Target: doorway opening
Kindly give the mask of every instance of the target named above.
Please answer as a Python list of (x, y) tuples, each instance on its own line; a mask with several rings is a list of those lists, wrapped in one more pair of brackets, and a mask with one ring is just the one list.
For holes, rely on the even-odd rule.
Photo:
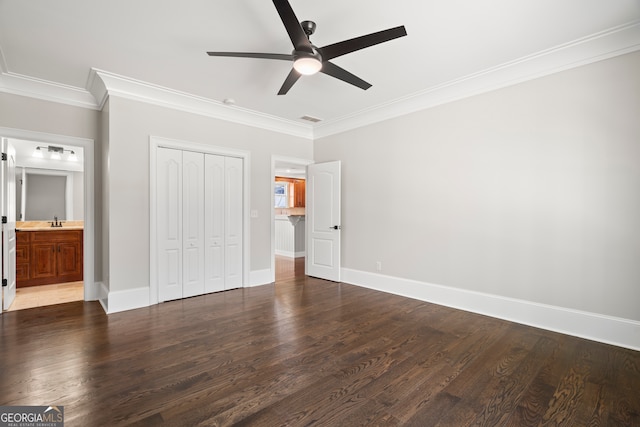
[(314, 162), (310, 160), (276, 156), (272, 156), (272, 216), (271, 221), (272, 261), (271, 265), (272, 277), (272, 282), (278, 282), (291, 279), (295, 277), (304, 276), (305, 272), (306, 240), (306, 205), (305, 200), (306, 178), (306, 166)]
[[(7, 139), (15, 150), (16, 166), (16, 190), (11, 204), (16, 206), (15, 224), (19, 234), (25, 235), (48, 227), (57, 221), (63, 227), (55, 227), (55, 231), (74, 229), (82, 229), (74, 256), (76, 256), (80, 275), (73, 277), (73, 281), (69, 280), (69, 262), (62, 264), (55, 261), (56, 274), (61, 274), (59, 278), (55, 276), (48, 278), (41, 277), (31, 281), (24, 281), (25, 273), (24, 268), (30, 268), (31, 256), (32, 252), (23, 246), (22, 251), (27, 255), (18, 266), (18, 258), (7, 267), (12, 270), (13, 277), (18, 277), (15, 296), (12, 301), (6, 301), (3, 293), (3, 307), (10, 311), (80, 300), (88, 301), (97, 299), (97, 290), (93, 279), (94, 273), (94, 170), (94, 141), (90, 139), (50, 134), (6, 128), (0, 128), (0, 136)], [(36, 218), (37, 214), (49, 216), (46, 210), (47, 201), (38, 200), (40, 196), (30, 194), (28, 178), (46, 175), (66, 177), (66, 185), (63, 189), (65, 200), (50, 217)], [(72, 251), (67, 243), (62, 241), (51, 246), (57, 248), (68, 257)], [(31, 184), (36, 187), (41, 187), (36, 179), (32, 179)], [(58, 156), (49, 157), (46, 153), (54, 151)], [(8, 184), (3, 176), (2, 184), (3, 190)], [(37, 156), (38, 151), (44, 151), (45, 156)], [(21, 287), (20, 276), (26, 285)]]

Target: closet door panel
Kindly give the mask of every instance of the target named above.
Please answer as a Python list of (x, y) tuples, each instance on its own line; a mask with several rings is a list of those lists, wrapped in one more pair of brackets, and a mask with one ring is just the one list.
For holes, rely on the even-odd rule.
[(204, 281), (204, 154), (184, 151), (183, 156), (183, 251), (184, 255), (183, 270), (183, 297), (187, 297), (204, 294), (205, 290)]
[(225, 289), (242, 287), (243, 235), (243, 160), (239, 158), (227, 157), (225, 160), (225, 210), (226, 214), (225, 233)]
[(206, 293), (225, 290), (225, 264), (224, 260), (225, 234), (225, 211), (224, 207), (225, 199), (225, 157), (217, 155), (206, 154), (205, 159), (205, 285)]
[(157, 253), (159, 301), (165, 301), (183, 298), (182, 273), (182, 151), (164, 148), (157, 148), (157, 161), (156, 180), (158, 189), (156, 205), (157, 219), (157, 239), (158, 249)]

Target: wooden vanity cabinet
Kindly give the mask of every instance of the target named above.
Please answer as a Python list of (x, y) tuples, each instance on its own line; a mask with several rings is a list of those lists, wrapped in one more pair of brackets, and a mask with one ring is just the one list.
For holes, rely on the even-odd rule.
[(83, 280), (83, 230), (57, 230), (55, 231), (21, 231), (17, 232), (16, 274), (17, 286), (21, 287), (77, 281)]

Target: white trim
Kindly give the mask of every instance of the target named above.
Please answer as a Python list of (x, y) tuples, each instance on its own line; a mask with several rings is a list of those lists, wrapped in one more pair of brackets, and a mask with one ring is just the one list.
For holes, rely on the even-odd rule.
[[(270, 195), (271, 201), (269, 205), (271, 207), (270, 211), (271, 245), (271, 282), (275, 282), (275, 257), (276, 253), (275, 244), (275, 214), (274, 201), (273, 186), (275, 182), (276, 170), (276, 163), (282, 162), (292, 164), (303, 166), (307, 166), (314, 163), (314, 160), (276, 155), (272, 155), (271, 162), (271, 186)], [(306, 232), (305, 234), (305, 240), (306, 238)]]
[(108, 287), (105, 283), (101, 282), (98, 282), (94, 285), (96, 285), (96, 291), (97, 299), (103, 308), (106, 314), (107, 312), (108, 314), (108, 301), (109, 291)]
[(104, 103), (106, 95), (103, 91), (107, 92), (109, 96), (114, 95), (125, 98), (214, 118), (309, 139), (313, 138), (312, 129), (310, 125), (231, 105), (226, 105), (221, 102), (145, 82), (97, 69), (92, 69), (90, 73), (95, 73), (104, 84), (104, 88), (95, 86), (96, 77), (90, 77), (91, 86), (90, 90), (94, 90), (94, 97)]
[(119, 291), (112, 291), (108, 292), (106, 312), (108, 314), (145, 307), (149, 306), (149, 290), (147, 286)]
[(271, 280), (271, 270), (267, 269), (261, 270), (255, 270), (250, 272), (249, 285), (247, 286), (252, 287), (259, 286), (267, 284), (273, 283), (273, 280)]
[(94, 97), (88, 90), (80, 88), (49, 81), (10, 72), (0, 72), (0, 92), (4, 92), (12, 94), (80, 107), (95, 110), (99, 110), (99, 106)]
[(456, 79), (381, 105), (377, 105), (333, 120), (328, 120), (314, 125), (314, 139), (325, 137), (447, 103), (545, 76), (635, 51), (640, 49), (640, 21), (616, 27), (567, 43)]
[(84, 243), (83, 241), (84, 251), (83, 257), (84, 263), (83, 267), (84, 279), (84, 301), (92, 301), (98, 298), (97, 292), (98, 288), (94, 285), (95, 275), (95, 227), (94, 204), (94, 140), (92, 139), (31, 131), (19, 129), (0, 127), (0, 136), (9, 138), (26, 140), (61, 145), (78, 146), (83, 148), (84, 162)]
[(498, 318), (535, 327), (640, 351), (640, 321), (620, 318), (511, 298), (389, 276), (343, 268), (343, 282), (389, 293)]
[(305, 257), (306, 255), (306, 251), (296, 252), (280, 250), (276, 250), (275, 254), (279, 256), (282, 256), (290, 258), (296, 258)]
[(250, 269), (250, 221), (249, 217), (250, 207), (250, 187), (251, 155), (249, 151), (233, 149), (226, 147), (191, 142), (165, 138), (151, 135), (149, 139), (150, 171), (149, 179), (150, 185), (150, 219), (149, 223), (150, 245), (150, 282), (148, 290), (149, 296), (149, 305), (153, 305), (158, 303), (157, 257), (157, 243), (155, 231), (157, 223), (156, 210), (155, 211), (157, 191), (156, 184), (157, 163), (156, 165), (157, 149), (161, 147), (234, 157), (243, 159), (243, 286), (249, 286)]

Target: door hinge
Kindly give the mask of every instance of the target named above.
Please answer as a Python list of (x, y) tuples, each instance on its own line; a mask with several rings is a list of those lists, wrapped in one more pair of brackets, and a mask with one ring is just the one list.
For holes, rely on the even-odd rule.
[(2, 224), (6, 224), (8, 223), (8, 219), (7, 216), (2, 216)]
[(2, 161), (6, 161), (7, 159), (7, 153), (4, 153), (3, 151), (1, 159)]
[(5, 277), (5, 279), (2, 279), (2, 285), (3, 287), (7, 287), (8, 285), (8, 281)]

